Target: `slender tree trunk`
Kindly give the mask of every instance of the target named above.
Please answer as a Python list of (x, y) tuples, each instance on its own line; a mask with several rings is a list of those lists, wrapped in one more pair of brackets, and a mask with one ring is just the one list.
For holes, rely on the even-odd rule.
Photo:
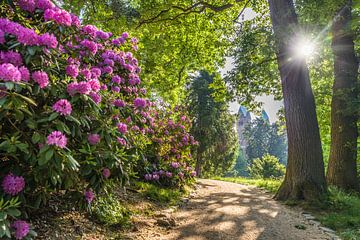
[(286, 123), (288, 140), (288, 161), (285, 179), (275, 197), (280, 200), (294, 199), (299, 200), (318, 200), (327, 191), (324, 167), (320, 137), (315, 108), (315, 102), (310, 83), (309, 73), (304, 59), (297, 59), (293, 56), (291, 48), (294, 44), (296, 33), (299, 30), (297, 18), (292, 0), (268, 0), (270, 8), (271, 17), (274, 31), (277, 43), (277, 58), (281, 79), (284, 102)]
[(357, 94), (355, 89), (357, 81), (359, 64), (355, 54), (353, 36), (351, 30), (351, 0), (348, 5), (344, 6), (338, 13), (333, 22), (332, 29), (332, 49), (334, 56), (334, 72), (335, 78), (333, 86), (333, 91), (331, 115), (331, 142), (329, 162), (327, 172), (327, 178), (328, 184), (334, 185), (347, 190), (352, 190), (359, 191), (359, 181), (357, 178), (357, 167), (356, 163), (357, 157), (357, 140), (358, 136), (357, 119), (353, 102), (357, 99)]
[(197, 154), (196, 164), (195, 165), (195, 169), (197, 177), (201, 177), (202, 175), (202, 154)]

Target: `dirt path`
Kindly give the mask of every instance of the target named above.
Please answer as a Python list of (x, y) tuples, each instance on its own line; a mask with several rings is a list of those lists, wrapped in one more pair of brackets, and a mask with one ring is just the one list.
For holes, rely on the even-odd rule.
[[(191, 199), (189, 203), (171, 215), (176, 220), (177, 226), (170, 229), (160, 228), (153, 226), (145, 232), (141, 231), (137, 233), (135, 239), (168, 240), (263, 240), (307, 240), (332, 239), (315, 226), (309, 224), (301, 215), (301, 213), (291, 209), (272, 200), (270, 195), (266, 194), (255, 187), (213, 180), (199, 180), (199, 189), (195, 197)], [(295, 226), (302, 226), (306, 229), (299, 229)]]

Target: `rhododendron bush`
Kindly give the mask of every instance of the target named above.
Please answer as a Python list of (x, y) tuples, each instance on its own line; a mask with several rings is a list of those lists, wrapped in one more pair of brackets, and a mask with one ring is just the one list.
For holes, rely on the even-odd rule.
[(91, 25), (82, 26), (79, 18), (61, 9), (48, 0), (17, 0), (1, 4), (0, 32), (0, 154), (1, 158), (2, 202), (9, 207), (0, 208), (0, 237), (13, 235), (16, 239), (31, 238), (34, 234), (29, 225), (20, 218), (17, 199), (28, 206), (37, 207), (44, 203), (52, 192), (62, 190), (75, 190), (80, 193), (84, 202), (90, 204), (96, 197), (96, 193), (101, 191), (103, 183), (109, 178), (124, 180), (131, 176), (137, 176), (166, 185), (177, 186), (190, 181), (194, 175), (190, 166), (191, 161), (190, 146), (196, 143), (187, 132), (191, 121), (177, 109), (173, 112), (145, 98), (146, 90), (141, 88), (140, 71), (137, 60), (131, 51), (137, 51), (137, 40), (124, 33), (119, 37), (100, 30)]

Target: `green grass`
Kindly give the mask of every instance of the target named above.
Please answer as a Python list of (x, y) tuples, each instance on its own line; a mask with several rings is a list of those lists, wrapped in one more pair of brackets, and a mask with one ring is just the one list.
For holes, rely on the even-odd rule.
[(239, 177), (214, 177), (211, 179), (224, 181), (237, 183), (249, 185), (254, 185), (260, 188), (265, 189), (273, 193), (277, 193), (276, 192), (280, 186), (282, 179), (281, 180), (277, 179), (255, 179)]
[(141, 182), (136, 182), (135, 185), (140, 193), (145, 197), (151, 200), (160, 204), (167, 205), (176, 205), (180, 200), (182, 196), (187, 193), (181, 191), (177, 189), (165, 188), (160, 187), (153, 184)]
[(329, 187), (329, 196), (328, 201), (325, 205), (322, 211), (315, 212), (315, 214), (318, 218), (322, 224), (333, 229), (337, 231), (344, 240), (360, 240), (360, 195), (356, 194), (352, 194), (346, 193), (335, 188)]
[[(347, 240), (360, 240), (360, 194), (349, 194), (332, 187), (329, 187), (329, 195), (326, 201), (318, 206), (301, 205), (307, 210), (313, 213), (321, 223), (322, 225), (330, 228), (336, 230), (342, 239)], [(214, 177), (212, 179), (256, 186), (267, 190), (275, 194), (280, 185), (283, 180), (265, 179), (254, 179), (238, 177), (234, 178)], [(299, 204), (299, 201), (294, 203)]]

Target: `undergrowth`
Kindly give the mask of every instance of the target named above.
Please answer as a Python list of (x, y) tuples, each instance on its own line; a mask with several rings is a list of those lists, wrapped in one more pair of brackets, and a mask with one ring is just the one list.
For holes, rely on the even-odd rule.
[(145, 197), (153, 201), (163, 205), (175, 205), (180, 201), (181, 197), (185, 195), (187, 192), (187, 190), (183, 190), (173, 189), (161, 187), (148, 183), (140, 182), (136, 182), (135, 185), (140, 193)]

